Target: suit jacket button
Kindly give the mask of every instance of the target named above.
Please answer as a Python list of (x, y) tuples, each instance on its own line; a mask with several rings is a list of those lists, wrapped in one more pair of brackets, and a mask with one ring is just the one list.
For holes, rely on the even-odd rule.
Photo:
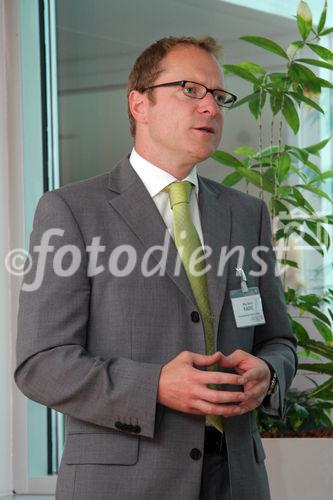
[(192, 311), (191, 314), (191, 318), (193, 322), (198, 323), (200, 320), (200, 316), (198, 312), (196, 311)]
[(199, 460), (201, 458), (202, 454), (202, 453), (199, 449), (195, 448), (193, 448), (190, 452), (190, 457), (194, 460)]
[(140, 433), (141, 431), (141, 427), (138, 425), (134, 425), (136, 426), (132, 426), (132, 432), (135, 433)]

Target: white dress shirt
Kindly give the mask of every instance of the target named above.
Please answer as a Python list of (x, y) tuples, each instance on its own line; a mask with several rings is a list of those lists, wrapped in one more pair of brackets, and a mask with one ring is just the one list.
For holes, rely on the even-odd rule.
[[(143, 158), (137, 152), (133, 147), (129, 160), (133, 168), (142, 181), (156, 205), (171, 235), (173, 235), (172, 212), (168, 193), (162, 190), (171, 183), (179, 180), (169, 173), (162, 169), (152, 164)], [(194, 185), (194, 189), (192, 189), (189, 202), (192, 220), (201, 241), (202, 245), (204, 245), (199, 211), (198, 200), (199, 184), (196, 169), (196, 165), (184, 180), (189, 181)]]

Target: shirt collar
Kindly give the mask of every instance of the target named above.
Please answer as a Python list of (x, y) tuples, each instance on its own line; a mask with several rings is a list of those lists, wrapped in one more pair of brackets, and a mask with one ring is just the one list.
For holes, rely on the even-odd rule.
[[(129, 160), (133, 168), (141, 179), (152, 198), (162, 191), (166, 186), (173, 182), (178, 181), (174, 176), (149, 162), (139, 155), (133, 147)], [(195, 165), (184, 181), (190, 181), (195, 187), (195, 193), (198, 198), (199, 185), (196, 167)]]

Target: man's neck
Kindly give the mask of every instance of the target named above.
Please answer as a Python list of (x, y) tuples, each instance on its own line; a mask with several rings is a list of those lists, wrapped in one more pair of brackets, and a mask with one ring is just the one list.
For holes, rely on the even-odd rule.
[(143, 158), (152, 164), (161, 169), (169, 173), (173, 176), (179, 180), (181, 180), (187, 177), (194, 167), (196, 163), (189, 163), (188, 161), (183, 163), (179, 161), (175, 161), (175, 159), (167, 158), (162, 154), (152, 154), (145, 150), (145, 148), (139, 147), (136, 143), (135, 148), (136, 152)]

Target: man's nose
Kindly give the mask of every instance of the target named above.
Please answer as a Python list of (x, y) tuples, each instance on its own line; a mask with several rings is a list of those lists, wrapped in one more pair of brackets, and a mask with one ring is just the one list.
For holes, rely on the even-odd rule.
[(201, 99), (200, 98), (199, 111), (213, 115), (215, 115), (219, 113), (222, 113), (222, 108), (219, 107), (212, 93), (208, 91), (205, 96)]

